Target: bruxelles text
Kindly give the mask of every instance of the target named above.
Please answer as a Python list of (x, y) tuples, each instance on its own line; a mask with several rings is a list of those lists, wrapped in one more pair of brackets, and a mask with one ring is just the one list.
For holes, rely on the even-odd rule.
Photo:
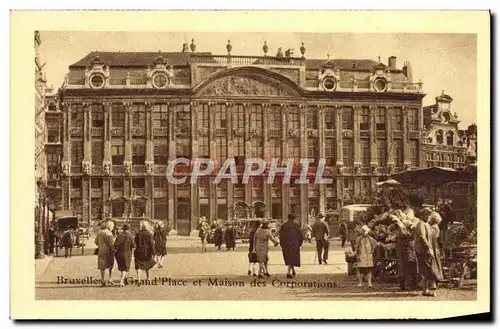
[[(184, 184), (189, 180), (192, 184), (197, 182), (198, 178), (215, 176), (212, 184), (217, 184), (223, 179), (230, 179), (234, 184), (238, 183), (247, 184), (251, 176), (260, 176), (266, 173), (268, 184), (273, 184), (275, 177), (280, 175), (283, 184), (331, 184), (333, 179), (324, 177), (325, 163), (325, 158), (320, 158), (317, 164), (314, 168), (311, 164), (315, 163), (315, 159), (309, 158), (300, 158), (300, 174), (296, 175), (295, 159), (292, 158), (284, 160), (280, 159), (271, 159), (270, 163), (267, 167), (265, 159), (255, 158), (247, 158), (244, 163), (244, 170), (242, 174), (242, 180), (238, 182), (238, 175), (237, 164), (233, 158), (227, 158), (219, 170), (215, 170), (215, 165), (213, 160), (209, 158), (197, 158), (193, 159), (181, 158), (175, 158), (169, 162), (166, 172), (166, 176), (169, 183), (174, 184)], [(174, 171), (177, 165), (183, 165), (189, 167), (191, 171), (189, 175)], [(314, 179), (310, 181), (311, 175), (310, 169), (315, 169)], [(292, 176), (299, 177), (292, 181)], [(279, 162), (284, 163), (284, 166), (280, 166)]]

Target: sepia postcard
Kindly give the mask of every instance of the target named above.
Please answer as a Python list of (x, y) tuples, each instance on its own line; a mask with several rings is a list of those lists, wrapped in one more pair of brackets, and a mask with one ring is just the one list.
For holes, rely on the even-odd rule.
[(248, 11), (141, 11), (11, 12), (11, 178), (10, 257), (11, 319), (434, 319), (490, 313), (490, 196), (489, 192), (490, 106), (490, 14), (486, 11)]

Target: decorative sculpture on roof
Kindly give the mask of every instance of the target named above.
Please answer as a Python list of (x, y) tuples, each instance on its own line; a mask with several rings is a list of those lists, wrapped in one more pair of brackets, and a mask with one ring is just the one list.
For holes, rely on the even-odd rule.
[(203, 95), (228, 96), (255, 96), (259, 95), (272, 96), (283, 96), (289, 94), (294, 94), (294, 92), (277, 83), (273, 84), (269, 83), (265, 83), (253, 78), (240, 76), (225, 76), (211, 83), (207, 86), (203, 88), (200, 94)]

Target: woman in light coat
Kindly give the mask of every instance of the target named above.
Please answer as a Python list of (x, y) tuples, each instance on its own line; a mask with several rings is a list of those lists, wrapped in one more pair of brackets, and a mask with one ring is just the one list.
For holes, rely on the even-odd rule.
[(257, 229), (254, 236), (254, 251), (257, 255), (257, 259), (259, 263), (259, 273), (258, 278), (263, 278), (263, 275), (270, 276), (267, 266), (268, 261), (269, 241), (270, 239), (276, 247), (279, 243), (272, 234), (269, 228), (267, 219), (264, 219), (260, 228)]
[(101, 285), (104, 286), (106, 285), (105, 276), (105, 272), (107, 268), (109, 271), (109, 277), (107, 283), (111, 285), (114, 285), (111, 278), (112, 276), (112, 271), (114, 264), (114, 237), (111, 232), (114, 227), (114, 223), (111, 221), (107, 221), (102, 225), (100, 230), (95, 239), (95, 243), (98, 249), (97, 256), (97, 266), (100, 271), (101, 277)]
[(374, 238), (368, 235), (371, 229), (366, 225), (361, 227), (362, 234), (356, 241), (356, 247), (355, 251), (357, 258), (357, 268), (356, 268), (358, 280), (358, 285), (359, 287), (363, 286), (363, 275), (366, 275), (369, 287), (372, 287), (372, 270), (374, 266), (373, 257), (373, 253), (378, 245)]

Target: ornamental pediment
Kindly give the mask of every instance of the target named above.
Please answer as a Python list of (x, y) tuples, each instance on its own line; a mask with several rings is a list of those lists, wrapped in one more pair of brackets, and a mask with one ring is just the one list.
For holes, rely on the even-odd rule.
[(290, 86), (278, 80), (262, 76), (245, 76), (231, 75), (222, 77), (210, 82), (206, 85), (202, 87), (199, 93), (200, 96), (273, 96), (277, 97), (282, 96), (298, 96), (297, 92)]

